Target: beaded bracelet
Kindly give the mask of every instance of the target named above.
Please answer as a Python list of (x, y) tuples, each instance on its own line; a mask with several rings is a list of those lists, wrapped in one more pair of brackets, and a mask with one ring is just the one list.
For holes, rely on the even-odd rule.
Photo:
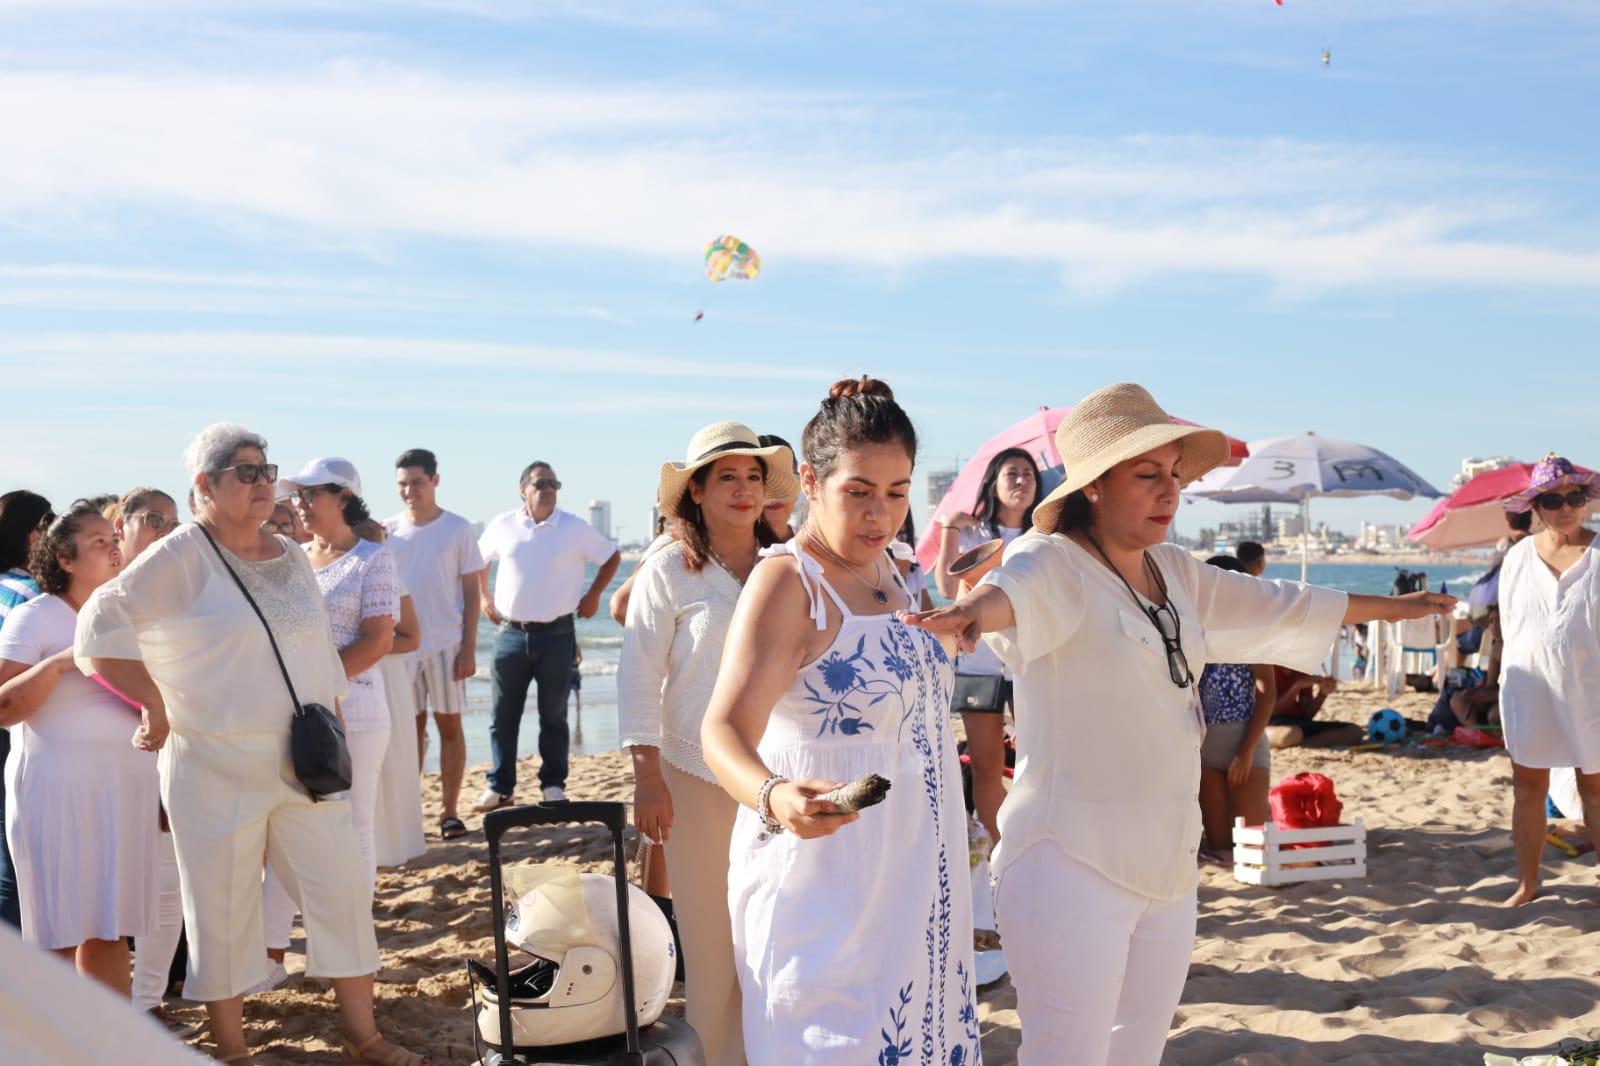
[(773, 789), (780, 783), (787, 783), (788, 779), (780, 775), (774, 774), (766, 779), (760, 787), (756, 797), (755, 810), (764, 827), (758, 839), (766, 840), (785, 831), (783, 824), (775, 820), (770, 810), (770, 796)]

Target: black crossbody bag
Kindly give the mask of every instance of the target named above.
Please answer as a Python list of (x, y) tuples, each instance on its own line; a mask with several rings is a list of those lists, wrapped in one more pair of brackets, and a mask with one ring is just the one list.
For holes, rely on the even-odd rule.
[(291, 751), (295, 776), (314, 801), (331, 794), (347, 791), (351, 787), (352, 777), (351, 760), (344, 727), (334, 713), (319, 703), (300, 704), (271, 627), (258, 605), (209, 532), (202, 524), (199, 528), (217, 553), (220, 561), (265, 628), (276, 660), (294, 706), (291, 728)]

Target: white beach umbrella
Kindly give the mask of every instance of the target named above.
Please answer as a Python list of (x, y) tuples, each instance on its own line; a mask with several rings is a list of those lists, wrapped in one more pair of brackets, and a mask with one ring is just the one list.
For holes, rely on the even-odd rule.
[(1249, 457), (1236, 467), (1218, 467), (1186, 488), (1184, 495), (1226, 503), (1298, 503), (1301, 510), (1302, 582), (1307, 576), (1309, 529), (1309, 500), (1314, 497), (1346, 497), (1381, 495), (1407, 500), (1416, 496), (1438, 497), (1442, 494), (1407, 466), (1381, 451), (1368, 446), (1309, 433), (1249, 442)]

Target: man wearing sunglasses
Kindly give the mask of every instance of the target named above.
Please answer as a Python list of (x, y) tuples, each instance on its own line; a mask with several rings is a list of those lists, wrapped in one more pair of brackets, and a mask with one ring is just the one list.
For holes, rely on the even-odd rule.
[[(519, 483), (523, 506), (491, 519), (478, 541), (484, 562), (499, 562), (492, 599), (486, 570), (478, 575), (484, 612), (499, 627), (491, 672), (494, 706), (491, 739), (493, 766), (486, 788), (473, 810), (483, 812), (513, 803), (519, 728), (530, 685), (536, 685), (539, 720), (540, 783), (544, 802), (564, 800), (568, 761), (567, 695), (576, 645), (575, 618), (591, 618), (598, 612), (600, 596), (616, 572), (621, 557), (614, 544), (581, 519), (556, 507), (561, 484), (550, 464), (538, 460), (524, 468)], [(595, 576), (585, 585), (587, 567), (598, 567)]]

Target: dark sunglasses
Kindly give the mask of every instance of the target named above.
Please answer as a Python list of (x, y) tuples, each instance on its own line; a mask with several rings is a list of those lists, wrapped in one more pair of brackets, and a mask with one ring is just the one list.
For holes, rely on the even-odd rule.
[(310, 506), (318, 494), (324, 492), (336, 495), (340, 490), (340, 486), (329, 484), (317, 486), (306, 486), (298, 488), (291, 495), (303, 504)]
[(238, 463), (228, 467), (220, 468), (216, 473), (232, 471), (241, 484), (253, 484), (263, 477), (270, 482), (277, 482), (279, 468), (277, 464)]
[(539, 491), (550, 490), (561, 490), (562, 484), (559, 480), (542, 478), (531, 481), (531, 487)]
[(1580, 509), (1585, 506), (1589, 498), (1587, 490), (1579, 488), (1565, 493), (1551, 492), (1544, 493), (1534, 497), (1534, 503), (1539, 509), (1547, 511), (1556, 511), (1561, 509), (1563, 504), (1574, 509)]
[[(1169, 603), (1158, 606), (1144, 606), (1145, 612), (1158, 629), (1166, 654), (1170, 680), (1179, 687), (1190, 687), (1194, 682), (1194, 677), (1181, 646), (1181, 621)], [(1168, 633), (1167, 619), (1170, 619), (1172, 633)]]
[(161, 512), (150, 510), (148, 511), (131, 513), (125, 516), (126, 520), (138, 519), (147, 527), (156, 533), (161, 533), (171, 527), (175, 527), (176, 519), (170, 519)]

